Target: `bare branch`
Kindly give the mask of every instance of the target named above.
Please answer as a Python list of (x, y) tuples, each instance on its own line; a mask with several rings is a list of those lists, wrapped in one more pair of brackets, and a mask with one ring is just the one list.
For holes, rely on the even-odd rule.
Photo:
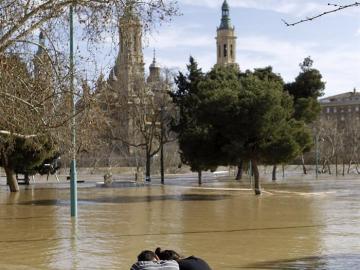
[(326, 15), (333, 13), (338, 12), (345, 9), (353, 7), (357, 7), (360, 6), (360, 2), (353, 2), (355, 3), (344, 5), (334, 4), (328, 3), (328, 6), (330, 6), (334, 7), (334, 9), (327, 11), (324, 12), (317, 15), (305, 18), (293, 23), (290, 23), (282, 19), (283, 23), (288, 27), (297, 25), (305, 22), (312, 21)]

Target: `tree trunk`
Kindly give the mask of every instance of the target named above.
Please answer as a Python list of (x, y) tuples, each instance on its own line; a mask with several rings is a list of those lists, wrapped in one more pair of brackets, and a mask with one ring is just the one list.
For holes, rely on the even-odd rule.
[(343, 165), (342, 176), (345, 176), (345, 163), (343, 160)]
[(147, 182), (151, 182), (150, 172), (151, 168), (151, 157), (149, 152), (147, 150), (146, 152), (146, 166), (145, 181)]
[(302, 164), (303, 172), (306, 176), (307, 173), (307, 170), (305, 165), (304, 156), (303, 154), (301, 157)]
[(16, 178), (15, 175), (14, 169), (10, 167), (6, 166), (4, 166), (5, 174), (6, 172), (7, 183), (9, 186), (11, 192), (19, 192), (19, 186)]
[(276, 176), (277, 169), (277, 165), (275, 165), (273, 166), (272, 175), (272, 180), (275, 181), (277, 180), (277, 174)]
[(252, 160), (252, 170), (254, 177), (254, 187), (255, 195), (261, 195), (261, 189), (260, 185), (259, 172), (257, 162), (257, 160), (253, 159)]
[(335, 159), (335, 164), (336, 176), (338, 176), (338, 158), (336, 154)]
[[(24, 182), (26, 185), (30, 185), (30, 178), (28, 173), (25, 173), (24, 176)], [(48, 177), (46, 178), (48, 178), (50, 173), (48, 173)]]
[(243, 172), (243, 161), (241, 160), (238, 165), (237, 167), (237, 171), (236, 178), (234, 179), (239, 180), (243, 179), (242, 178)]
[(332, 174), (331, 169), (331, 167), (330, 162), (327, 163), (329, 175), (331, 175)]
[(359, 165), (357, 160), (356, 164), (356, 168), (357, 174), (360, 174), (360, 172), (358, 168), (358, 164)]
[(201, 185), (202, 185), (202, 172), (200, 169), (198, 172), (198, 184)]
[(352, 161), (350, 161), (348, 166), (347, 173), (348, 174), (350, 174), (350, 170), (352, 163)]
[(282, 165), (282, 176), (284, 180), (285, 177), (285, 165)]

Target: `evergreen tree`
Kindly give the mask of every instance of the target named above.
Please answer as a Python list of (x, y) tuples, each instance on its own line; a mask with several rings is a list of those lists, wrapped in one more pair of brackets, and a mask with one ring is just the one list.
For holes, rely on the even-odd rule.
[(202, 181), (201, 176), (201, 170), (215, 169), (216, 165), (215, 159), (216, 151), (216, 136), (210, 126), (200, 121), (200, 117), (201, 95), (200, 83), (204, 80), (204, 74), (192, 56), (190, 58), (190, 62), (187, 66), (188, 73), (186, 75), (180, 72), (176, 78), (177, 90), (171, 94), (174, 103), (178, 109), (178, 118), (173, 120), (172, 128), (177, 134), (181, 158), (182, 162), (190, 166), (192, 171), (197, 171), (199, 178), (199, 185)]
[(313, 62), (310, 57), (306, 57), (300, 65), (301, 71), (297, 77), (296, 77), (294, 82), (287, 83), (284, 88), (294, 99), (294, 117), (298, 120), (302, 120), (309, 124), (313, 122), (318, 116), (321, 110), (319, 102), (316, 100), (320, 97), (323, 96), (325, 87), (325, 82), (322, 81), (322, 76), (319, 70), (312, 68)]
[(56, 155), (58, 150), (52, 138), (48, 135), (42, 135), (32, 138), (10, 137), (2, 137), (0, 147), (0, 166), (4, 168), (7, 177), (7, 181), (11, 191), (15, 192), (19, 190), (17, 181), (15, 178), (15, 174), (23, 174), (26, 176), (36, 174), (41, 168), (41, 166), (46, 159), (51, 159)]
[(218, 146), (218, 164), (222, 164), (226, 161), (230, 163), (237, 159), (251, 161), (255, 178), (254, 187), (256, 195), (261, 193), (258, 164), (274, 164), (288, 161), (296, 157), (311, 140), (311, 134), (302, 121), (298, 121), (292, 118), (293, 112), (292, 98), (283, 90), (283, 84), (280, 76), (272, 73), (272, 68), (267, 68), (239, 75), (237, 71), (230, 67), (216, 67), (207, 75), (206, 80), (201, 83), (202, 101), (200, 108), (201, 116), (201, 123), (205, 123), (214, 130), (211, 134), (217, 134), (220, 142)]
[[(296, 77), (294, 82), (287, 83), (284, 88), (294, 99), (294, 112), (293, 116), (295, 119), (304, 121), (306, 124), (310, 124), (314, 122), (318, 117), (321, 111), (321, 106), (317, 99), (324, 94), (325, 84), (322, 80), (322, 76), (319, 70), (313, 68), (313, 61), (309, 56), (299, 65), (301, 70), (301, 71), (297, 77)], [(304, 174), (307, 174), (303, 154), (302, 156), (302, 162), (303, 170)], [(306, 147), (303, 152), (309, 151), (312, 147)]]

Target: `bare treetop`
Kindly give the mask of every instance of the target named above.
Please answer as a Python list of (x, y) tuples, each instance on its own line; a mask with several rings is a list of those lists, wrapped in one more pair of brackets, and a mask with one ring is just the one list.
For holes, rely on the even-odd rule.
[(283, 19), (282, 20), (286, 26), (294, 26), (305, 22), (312, 21), (321, 17), (329, 14), (338, 12), (348, 8), (354, 7), (358, 7), (360, 6), (360, 2), (353, 2), (355, 3), (343, 5), (339, 4), (328, 3), (327, 5), (332, 7), (332, 9), (310, 17), (307, 17), (298, 21), (291, 23), (288, 22)]
[(127, 7), (131, 6), (141, 20), (145, 28), (160, 20), (164, 20), (169, 17), (177, 13), (177, 8), (176, 1), (170, 0), (147, 0), (143, 1), (135, 0), (2, 0), (0, 3), (0, 53), (12, 46), (15, 42), (25, 39), (32, 34), (34, 30), (41, 28), (47, 22), (57, 19), (64, 19), (66, 22), (67, 6), (74, 5), (77, 14), (79, 18), (79, 23), (83, 25), (86, 31), (90, 35), (97, 36), (100, 31), (106, 29), (112, 24), (117, 24), (117, 18), (123, 15)]

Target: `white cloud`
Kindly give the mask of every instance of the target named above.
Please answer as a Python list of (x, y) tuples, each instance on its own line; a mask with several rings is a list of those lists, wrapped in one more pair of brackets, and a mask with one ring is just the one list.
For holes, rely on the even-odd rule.
[[(268, 10), (286, 14), (296, 14), (297, 16), (301, 16), (306, 14), (320, 12), (329, 9), (326, 3), (321, 3), (313, 1), (305, 0), (250, 0), (231, 0), (233, 1), (228, 1), (231, 7), (236, 8), (236, 7), (245, 8)], [(218, 0), (199, 0), (195, 1), (191, 0), (184, 0), (180, 3), (188, 5), (205, 6), (211, 8), (219, 8), (222, 2)]]
[(157, 48), (162, 49), (166, 48), (187, 47), (187, 48), (208, 46), (213, 44), (214, 37), (210, 36), (211, 35), (200, 34), (201, 29), (197, 26), (177, 26), (173, 25), (173, 26), (166, 29), (162, 29), (162, 31), (156, 35), (153, 35), (149, 37), (146, 45)]
[(355, 36), (360, 36), (360, 28), (356, 31)]
[(238, 60), (243, 69), (261, 67), (269, 65), (273, 66), (275, 71), (280, 73), (286, 81), (292, 81), (299, 71), (299, 64), (305, 57), (310, 56), (313, 58), (315, 67), (319, 69), (327, 83), (326, 86), (326, 95), (330, 95), (341, 92), (350, 91), (356, 86), (360, 89), (360, 79), (358, 75), (360, 68), (360, 55), (357, 47), (351, 44), (347, 44), (342, 46), (336, 46), (326, 49), (315, 43), (297, 42), (286, 41), (277, 39), (273, 39), (269, 37), (245, 37), (239, 39)]

